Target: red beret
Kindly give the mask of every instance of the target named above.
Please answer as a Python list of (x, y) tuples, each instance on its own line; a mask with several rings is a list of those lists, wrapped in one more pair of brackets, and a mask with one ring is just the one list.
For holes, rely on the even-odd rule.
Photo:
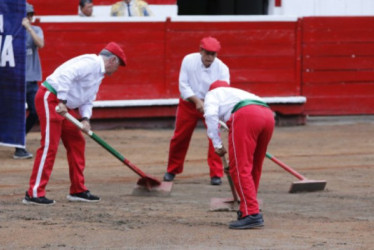
[(126, 61), (126, 57), (124, 52), (118, 44), (114, 42), (109, 42), (104, 49), (108, 50), (109, 51), (115, 55), (120, 59), (120, 63), (123, 67), (124, 66), (127, 64)]
[(216, 38), (209, 36), (210, 37), (206, 37), (201, 40), (200, 47), (204, 49), (205, 50), (213, 52), (217, 52), (219, 51), (221, 47), (220, 43)]
[(210, 91), (216, 88), (223, 87), (230, 87), (230, 86), (226, 81), (218, 80), (214, 82), (210, 85), (209, 91)]

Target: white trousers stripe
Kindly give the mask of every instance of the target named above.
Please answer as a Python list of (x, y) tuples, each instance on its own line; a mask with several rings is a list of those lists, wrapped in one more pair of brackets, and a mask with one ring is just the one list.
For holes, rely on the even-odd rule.
[(35, 184), (33, 188), (33, 197), (38, 197), (37, 192), (38, 187), (39, 187), (42, 176), (43, 171), (49, 147), (50, 141), (50, 121), (49, 116), (50, 118), (49, 111), (48, 100), (49, 94), (52, 92), (46, 91), (45, 96), (44, 94), (43, 100), (46, 118), (46, 126), (45, 137), (44, 148), (41, 160), (38, 168), (38, 172)]
[(244, 206), (246, 211), (245, 212), (247, 215), (248, 213), (247, 202), (245, 198), (244, 192), (242, 188), (241, 180), (240, 176), (240, 172), (238, 169), (239, 167), (237, 159), (236, 150), (236, 146), (234, 137), (235, 131), (234, 127), (235, 119), (235, 114), (233, 114), (232, 117), (232, 133), (231, 131), (232, 138), (232, 142), (234, 155), (236, 168), (235, 168), (237, 176), (239, 188), (239, 192), (241, 193), (241, 197), (244, 199), (239, 202), (244, 202), (245, 206)]

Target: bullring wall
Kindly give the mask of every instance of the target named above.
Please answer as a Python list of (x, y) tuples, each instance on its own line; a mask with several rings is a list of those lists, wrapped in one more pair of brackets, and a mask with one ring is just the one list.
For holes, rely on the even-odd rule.
[[(178, 75), (181, 61), (186, 54), (198, 51), (199, 40), (203, 37), (209, 35), (217, 37), (223, 46), (218, 56), (230, 67), (232, 85), (252, 92), (268, 99), (274, 111), (284, 115), (300, 115), (374, 114), (374, 90), (374, 17), (306, 17), (302, 18), (290, 17), (258, 16), (196, 17), (150, 18), (145, 19), (139, 18), (92, 18), (88, 20), (73, 16), (40, 16), (39, 24), (44, 30), (46, 45), (40, 52), (44, 77), (50, 74), (57, 66), (74, 56), (85, 53), (97, 53), (108, 41), (115, 41), (124, 47), (128, 60), (128, 66), (110, 77), (105, 77), (98, 96), (98, 101), (106, 105), (96, 105), (95, 118), (157, 117), (174, 116), (178, 95)], [(297, 97), (306, 98), (306, 101), (292, 102)]]

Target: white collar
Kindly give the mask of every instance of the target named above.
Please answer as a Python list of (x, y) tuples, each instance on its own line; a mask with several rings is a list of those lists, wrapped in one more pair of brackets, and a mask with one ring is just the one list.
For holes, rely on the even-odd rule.
[(103, 57), (100, 55), (99, 54), (100, 66), (100, 72), (103, 74), (107, 73), (105, 71), (105, 65)]
[(200, 58), (200, 67), (203, 69), (201, 70), (208, 71), (212, 68), (211, 67), (215, 60), (214, 60), (210, 66), (208, 67), (205, 66), (202, 61), (202, 58)]

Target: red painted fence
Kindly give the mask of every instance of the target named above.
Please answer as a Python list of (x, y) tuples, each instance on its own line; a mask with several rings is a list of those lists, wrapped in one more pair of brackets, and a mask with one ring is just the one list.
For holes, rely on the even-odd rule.
[[(128, 60), (128, 66), (110, 77), (105, 78), (98, 95), (98, 100), (161, 99), (178, 98), (178, 77), (181, 60), (186, 54), (198, 51), (199, 42), (202, 37), (209, 35), (215, 36), (221, 41), (222, 49), (219, 56), (230, 68), (232, 86), (245, 89), (264, 97), (280, 96), (281, 97), (304, 96), (308, 99), (305, 104), (273, 104), (272, 108), (280, 113), (288, 115), (307, 114), (313, 115), (358, 114), (374, 114), (374, 17), (357, 17), (335, 18), (311, 17), (297, 20), (273, 21), (269, 20), (231, 21), (190, 21), (180, 20), (125, 22), (127, 21), (111, 22), (46, 22), (42, 21), (39, 25), (43, 28), (46, 42), (46, 46), (40, 51), (44, 77), (48, 75), (59, 65), (72, 57), (85, 53), (97, 53), (108, 41), (115, 41), (124, 47)], [(96, 118), (141, 117), (174, 116), (175, 105), (159, 105), (161, 106), (107, 109), (94, 112)]]
[(35, 14), (38, 15), (76, 15), (78, 12), (79, 0), (28, 0), (26, 1), (34, 6)]
[(302, 76), (302, 95), (307, 96), (306, 111), (309, 114), (327, 115), (336, 114), (342, 115), (349, 114), (374, 114), (374, 17), (310, 17), (308, 18), (303, 18), (301, 25), (303, 30), (302, 43), (303, 47), (302, 56), (303, 61)]

